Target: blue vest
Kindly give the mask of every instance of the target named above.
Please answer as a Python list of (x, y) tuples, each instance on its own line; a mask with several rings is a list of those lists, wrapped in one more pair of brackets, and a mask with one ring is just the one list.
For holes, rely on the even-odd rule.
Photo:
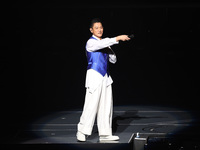
[[(108, 55), (105, 50), (106, 49), (100, 49), (102, 50), (98, 50), (93, 52), (89, 52), (86, 50), (88, 64), (87, 69), (93, 69), (100, 73), (103, 76), (105, 76), (106, 72), (109, 76), (108, 69)], [(89, 38), (92, 39), (98, 40), (93, 37)]]

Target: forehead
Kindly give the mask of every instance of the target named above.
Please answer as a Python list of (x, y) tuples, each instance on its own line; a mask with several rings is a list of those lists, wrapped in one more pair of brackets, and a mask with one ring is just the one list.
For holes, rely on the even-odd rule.
[(101, 22), (97, 22), (93, 24), (93, 27), (102, 27), (102, 23)]

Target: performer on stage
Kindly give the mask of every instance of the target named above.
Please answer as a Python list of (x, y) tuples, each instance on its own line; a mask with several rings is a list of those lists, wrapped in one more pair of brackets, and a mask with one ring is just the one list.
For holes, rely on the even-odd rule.
[(87, 68), (86, 79), (86, 84), (85, 82), (86, 90), (85, 101), (83, 111), (78, 124), (77, 139), (79, 141), (86, 141), (86, 136), (91, 135), (95, 119), (97, 114), (97, 123), (99, 135), (99, 141), (110, 141), (119, 140), (119, 137), (112, 135), (112, 117), (113, 109), (112, 86), (113, 82), (108, 70), (108, 60), (112, 63), (116, 63), (117, 59), (115, 54), (110, 46), (117, 44), (121, 41), (127, 41), (131, 39), (126, 35), (121, 35), (116, 37), (110, 38), (102, 38), (103, 32), (103, 27), (100, 19), (96, 18), (91, 21), (90, 30), (92, 34), (91, 38), (87, 41), (86, 46), (86, 52), (88, 64)]

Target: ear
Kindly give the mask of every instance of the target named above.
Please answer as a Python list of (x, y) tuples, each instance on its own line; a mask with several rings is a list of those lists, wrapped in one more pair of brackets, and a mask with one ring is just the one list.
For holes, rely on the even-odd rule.
[(90, 32), (93, 33), (93, 29), (91, 28), (90, 27)]

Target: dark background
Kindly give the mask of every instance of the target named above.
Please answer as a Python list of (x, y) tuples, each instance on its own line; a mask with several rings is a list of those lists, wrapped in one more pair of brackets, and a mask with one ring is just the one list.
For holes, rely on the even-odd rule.
[(137, 3), (123, 2), (91, 4), (83, 3), (66, 3), (51, 2), (47, 3), (37, 2), (30, 2), (22, 3), (17, 1), (14, 3), (6, 4), (1, 17), (2, 39), (0, 60), (1, 64), (1, 109), (7, 112), (11, 112), (13, 116), (22, 117), (16, 115), (20, 113), (25, 116), (30, 114), (82, 108), (84, 102), (85, 90), (85, 79), (87, 63), (85, 53), (85, 45), (90, 36), (89, 27), (90, 22), (94, 17), (98, 17), (102, 19), (104, 28), (104, 37), (113, 37), (122, 34), (135, 34), (134, 39), (128, 42), (122, 42), (118, 45), (111, 46), (117, 55), (118, 61), (115, 65), (110, 64), (110, 69), (111, 75), (114, 81), (113, 86), (114, 105), (154, 105), (176, 107), (188, 110), (193, 110), (198, 109), (199, 97), (199, 57), (198, 53), (200, 48), (199, 43), (199, 38), (200, 24), (199, 20), (200, 10), (200, 4), (196, 2), (164, 1), (163, 3), (151, 2), (144, 2)]

